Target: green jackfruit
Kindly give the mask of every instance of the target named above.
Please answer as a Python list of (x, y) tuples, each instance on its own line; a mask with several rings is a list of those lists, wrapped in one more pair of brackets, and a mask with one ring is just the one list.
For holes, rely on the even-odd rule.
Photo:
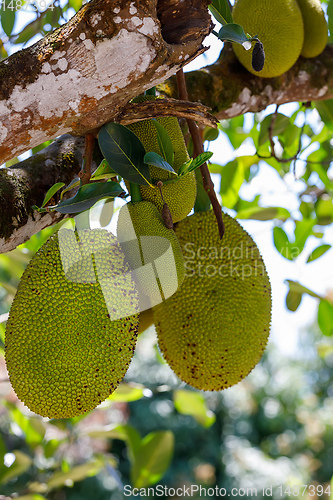
[(301, 53), (303, 57), (309, 58), (318, 56), (324, 49), (328, 41), (328, 29), (325, 17), (320, 0), (297, 0), (297, 2), (301, 11), (304, 25), (304, 41)]
[(101, 229), (73, 231), (68, 229), (62, 229), (46, 242), (31, 260), (24, 272), (12, 305), (6, 327), (5, 346), (5, 357), (11, 384), (18, 397), (34, 412), (49, 418), (63, 418), (72, 417), (93, 409), (112, 393), (126, 373), (136, 345), (139, 318), (137, 293), (116, 238), (107, 231)]
[[(170, 175), (167, 171), (154, 166), (150, 166), (152, 185), (161, 180), (163, 182), (171, 179), (175, 179), (172, 183), (163, 185), (162, 190), (163, 198), (168, 205), (172, 216), (173, 222), (177, 222), (187, 216), (192, 209), (194, 205), (196, 197), (196, 184), (194, 172), (190, 173), (185, 176), (178, 179)], [(178, 173), (180, 167), (189, 160), (189, 157), (182, 132), (176, 117), (163, 117), (155, 118), (167, 131), (171, 139), (174, 150), (174, 160), (173, 169)], [(152, 120), (144, 120), (126, 126), (135, 133), (142, 143), (147, 153), (151, 151), (163, 156), (158, 144), (157, 135), (157, 131)], [(141, 195), (143, 200), (149, 201), (155, 204), (161, 213), (162, 211), (163, 203), (159, 189), (148, 186), (140, 186)], [(133, 100), (135, 102), (156, 99), (154, 96), (141, 96)]]
[(178, 289), (184, 278), (184, 263), (180, 245), (173, 229), (167, 228), (156, 206), (147, 200), (135, 203), (129, 203), (123, 206), (120, 210), (117, 226), (117, 236), (131, 270), (134, 279), (140, 292), (140, 310), (144, 310), (171, 296)]
[(179, 223), (175, 230), (183, 251), (186, 273), (184, 281), (178, 291), (166, 301), (153, 308), (154, 319), (159, 345), (164, 357), (179, 378), (197, 389), (208, 390), (220, 390), (236, 384), (246, 376), (259, 361), (263, 353), (268, 339), (271, 314), (271, 292), (270, 285), (263, 261), (256, 245), (252, 239), (236, 220), (224, 213), (225, 233), (221, 242), (214, 213), (210, 211), (192, 215)]
[(302, 16), (300, 9), (296, 0), (235, 0), (233, 11), (233, 18), (234, 22), (241, 25), (246, 33), (248, 33), (252, 36), (258, 36), (263, 45), (265, 53), (265, 60), (263, 69), (259, 71), (255, 71), (252, 66), (252, 53), (254, 49), (254, 43), (250, 50), (246, 50), (243, 46), (237, 43), (232, 44), (234, 51), (241, 64), (250, 72), (261, 77), (270, 78), (278, 76), (290, 69), (299, 57), (302, 49), (304, 37), (304, 30)]

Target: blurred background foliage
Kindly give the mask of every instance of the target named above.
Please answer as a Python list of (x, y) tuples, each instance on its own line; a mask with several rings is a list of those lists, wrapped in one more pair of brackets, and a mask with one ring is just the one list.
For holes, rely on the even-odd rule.
[[(302, 301), (305, 296), (315, 302), (317, 313), (313, 323), (299, 332), (297, 345), (287, 355), (276, 340), (285, 327), (281, 322), (274, 325), (275, 335), (259, 365), (243, 382), (221, 393), (206, 393), (194, 390), (179, 381), (159, 354), (153, 326), (141, 335), (131, 367), (119, 389), (96, 410), (80, 417), (64, 420), (47, 420), (33, 414), (18, 401), (9, 384), (3, 356), (5, 321), (21, 275), (30, 259), (57, 227), (55, 226), (33, 236), (27, 243), (0, 258), (0, 499), (48, 500), (123, 499), (123, 485), (140, 488), (158, 484), (174, 488), (195, 485), (206, 487), (243, 488), (235, 498), (251, 497), (246, 488), (257, 488), (257, 498), (333, 498), (329, 491), (333, 466), (333, 289), (319, 290), (292, 278), (285, 282), (285, 307), (293, 314), (302, 313)], [(332, 270), (333, 177), (332, 160), (333, 100), (267, 108), (264, 112), (221, 121), (218, 132), (204, 129), (205, 148), (215, 152), (210, 168), (225, 210), (245, 224), (255, 220), (270, 232), (273, 251), (287, 263), (311, 265), (315, 261), (324, 262), (320, 272), (328, 275)], [(51, 3), (3, 0), (1, 4), (0, 57), (4, 58), (66, 22), (81, 7), (81, 0), (57, 1)], [(312, 488), (298, 494), (296, 487), (312, 484)], [(331, 0), (323, 4), (330, 17), (333, 5)], [(272, 486), (272, 494), (262, 491)], [(34, 148), (33, 153), (48, 144)], [(19, 160), (13, 159), (7, 167)]]

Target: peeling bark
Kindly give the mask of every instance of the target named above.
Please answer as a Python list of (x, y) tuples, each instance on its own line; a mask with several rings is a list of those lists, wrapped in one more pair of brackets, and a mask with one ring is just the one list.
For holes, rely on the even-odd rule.
[[(204, 2), (187, 0), (178, 3), (186, 7), (187, 19), (195, 18), (195, 30), (185, 27), (179, 31), (174, 19), (165, 16), (163, 30), (157, 15), (157, 5), (160, 17), (168, 6), (153, 0), (93, 0), (82, 8), (69, 22), (30, 47), (0, 62), (0, 141), (1, 145), (0, 164), (45, 141), (65, 133), (80, 136), (112, 120), (129, 100), (168, 78), (188, 61), (203, 51), (202, 42), (211, 30), (211, 21)], [(173, 34), (172, 43), (165, 42), (162, 31), (166, 29)]]

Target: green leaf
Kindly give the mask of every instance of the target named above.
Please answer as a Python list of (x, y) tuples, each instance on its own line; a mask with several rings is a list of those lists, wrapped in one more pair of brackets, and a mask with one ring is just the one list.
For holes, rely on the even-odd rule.
[(169, 165), (173, 166), (174, 160), (174, 150), (173, 146), (172, 141), (167, 131), (156, 119), (152, 119), (152, 122), (155, 127), (157, 131), (157, 139), (160, 150), (164, 159)]
[(74, 482), (81, 481), (87, 477), (90, 477), (95, 475), (103, 468), (104, 464), (102, 460), (96, 459), (96, 460), (80, 465), (76, 466), (72, 468), (67, 472), (59, 471), (54, 473), (46, 483), (49, 490), (60, 487), (66, 484), (69, 480)]
[(138, 137), (129, 129), (117, 123), (110, 123), (103, 125), (98, 135), (98, 140), (100, 148), (105, 158), (110, 165), (120, 176), (132, 183), (143, 185), (149, 184), (151, 180), (149, 166), (144, 161), (145, 151), (144, 147)]
[(303, 249), (308, 237), (312, 234), (312, 230), (315, 223), (315, 219), (303, 219), (300, 221), (296, 221), (295, 234), (295, 238), (294, 247), (298, 249), (299, 255), (303, 250)]
[(168, 430), (169, 431), (156, 431), (149, 434), (141, 441), (141, 445), (138, 451), (133, 465), (131, 469), (131, 478), (133, 487), (139, 488), (143, 488), (153, 484), (159, 481), (169, 467), (172, 457), (174, 449), (174, 436), (172, 432)]
[(324, 197), (326, 198), (321, 197), (316, 203), (315, 205), (315, 209), (318, 221), (318, 224), (323, 225), (327, 225), (331, 223), (333, 219), (333, 201), (331, 197)]
[(173, 397), (176, 410), (180, 413), (187, 415), (191, 415), (199, 424), (208, 429), (212, 424), (213, 425), (216, 419), (215, 415), (212, 411), (207, 408), (205, 399), (201, 393), (192, 391), (179, 389), (174, 391)]
[(141, 385), (137, 384), (133, 384), (121, 383), (116, 390), (108, 399), (112, 401), (123, 402), (127, 402), (136, 401), (144, 397), (144, 391), (145, 387)]
[(218, 34), (218, 38), (223, 41), (235, 42), (243, 45), (246, 50), (249, 50), (251, 47), (251, 41), (257, 38), (255, 37), (251, 37), (245, 34), (243, 27), (235, 23), (230, 23), (221, 27)]
[[(269, 140), (269, 128), (271, 124), (274, 115), (272, 114), (265, 117), (264, 119), (260, 124), (260, 130), (258, 142), (258, 147), (262, 146), (265, 142)], [(289, 126), (290, 122), (290, 118), (280, 113), (277, 113), (273, 128), (272, 129), (272, 136), (277, 136), (283, 132)]]
[(140, 435), (136, 429), (129, 425), (119, 425), (113, 427), (110, 429), (103, 429), (87, 432), (88, 436), (93, 437), (91, 438), (117, 439), (125, 441), (128, 447), (129, 457), (132, 463), (134, 462), (136, 454), (140, 448), (141, 439)]
[(92, 180), (96, 180), (109, 179), (115, 176), (116, 176), (116, 172), (113, 170), (105, 159), (104, 158), (96, 170), (92, 175), (91, 178)]
[(282, 207), (264, 207), (255, 206), (249, 207), (244, 209), (237, 212), (237, 218), (242, 219), (264, 220), (268, 220), (277, 219), (282, 221), (286, 221), (290, 216), (290, 212), (286, 209)]
[(190, 165), (192, 164), (193, 160), (193, 158), (190, 158), (189, 160), (182, 165), (181, 166), (178, 171), (178, 175), (179, 177), (185, 175), (189, 172)]
[(244, 181), (246, 173), (255, 162), (256, 157), (250, 156), (240, 156), (229, 162), (220, 169), (221, 177), (220, 192), (222, 199), (223, 206), (229, 208), (233, 208), (239, 199), (239, 190)]
[(15, 455), (15, 459), (13, 463), (8, 467), (4, 465), (0, 465), (0, 483), (3, 484), (16, 477), (19, 476), (28, 470), (32, 464), (32, 460), (30, 457), (19, 450), (14, 450), (13, 453)]
[(333, 304), (326, 300), (321, 300), (318, 307), (318, 324), (322, 333), (326, 336), (333, 336)]
[(306, 262), (309, 263), (319, 258), (328, 251), (331, 247), (332, 246), (328, 244), (324, 244), (315, 248), (311, 253), (308, 258)]
[(191, 172), (195, 170), (208, 161), (213, 155), (213, 153), (208, 151), (200, 154), (195, 158), (194, 158), (189, 166), (188, 171), (189, 172)]
[(54, 455), (59, 446), (63, 441), (56, 439), (51, 439), (46, 442), (45, 441), (42, 443), (44, 448), (44, 454), (45, 458), (52, 458)]
[(62, 190), (60, 197), (61, 201), (63, 199), (63, 195), (67, 192), (79, 186), (80, 186), (80, 181), (79, 177), (75, 177), (68, 185), (67, 187)]
[(158, 154), (154, 152), (149, 152), (145, 154), (144, 158), (144, 162), (149, 165), (154, 165), (154, 166), (170, 172), (176, 175), (177, 177), (177, 174), (172, 167), (163, 157)]
[(27, 42), (32, 38), (38, 33), (39, 33), (42, 27), (42, 21), (40, 17), (35, 18), (32, 22), (28, 23), (18, 35), (14, 42), (14, 44), (22, 44)]
[(15, 496), (15, 500), (46, 500), (46, 497), (43, 496), (39, 494), (33, 493), (25, 495), (16, 497)]
[(275, 226), (273, 230), (273, 238), (274, 244), (276, 248), (282, 256), (289, 260), (293, 260), (294, 256), (292, 254), (291, 249), (292, 251), (292, 246), (289, 240), (287, 235), (283, 229), (281, 227)]
[(65, 183), (61, 182), (57, 182), (59, 183), (54, 184), (47, 192), (44, 198), (42, 205), (43, 208), (58, 190), (59, 191), (64, 185), (65, 187)]
[(4, 457), (7, 451), (6, 448), (3, 438), (2, 438), (0, 434), (0, 464), (2, 464), (4, 459)]
[(317, 101), (314, 103), (317, 110), (322, 120), (331, 131), (333, 130), (333, 99), (327, 99), (329, 100), (321, 101)]
[(44, 438), (45, 432), (45, 428), (42, 421), (36, 417), (28, 417), (24, 416), (21, 412), (15, 405), (11, 403), (7, 403), (11, 417), (12, 421), (14, 421), (20, 428), (23, 432), (25, 436), (26, 443), (33, 449), (37, 446), (42, 443)]
[(87, 210), (95, 204), (99, 200), (103, 198), (109, 197), (113, 198), (120, 195), (124, 192), (119, 183), (111, 181), (108, 181), (104, 183), (94, 183), (81, 186), (75, 196), (71, 198), (61, 202), (57, 205), (49, 208), (67, 214), (81, 212)]
[(17, 288), (9, 283), (0, 281), (0, 286), (5, 289), (7, 293), (14, 296), (16, 294)]
[(289, 310), (294, 312), (295, 311), (296, 311), (300, 304), (302, 299), (302, 293), (296, 292), (298, 291), (292, 291), (290, 289), (286, 297), (286, 305)]
[(69, 0), (69, 5), (74, 8), (75, 11), (77, 12), (80, 8), (82, 4), (82, 0)]
[(4, 0), (4, 3), (1, 3), (1, 8), (5, 9), (1, 11), (1, 23), (3, 30), (8, 37), (10, 37), (12, 33), (14, 27), (15, 21), (16, 10), (13, 3), (12, 2), (13, 7), (8, 7), (9, 1)]
[(287, 279), (289, 280), (285, 280), (285, 281), (289, 286), (290, 291), (299, 293), (301, 294), (306, 293), (312, 297), (321, 299), (324, 297), (322, 297), (306, 287), (302, 285), (298, 282), (291, 280)]
[(233, 21), (232, 16), (230, 9), (229, 4), (227, 0), (213, 0), (213, 1), (208, 7), (212, 14), (219, 23), (223, 25), (234, 22)]

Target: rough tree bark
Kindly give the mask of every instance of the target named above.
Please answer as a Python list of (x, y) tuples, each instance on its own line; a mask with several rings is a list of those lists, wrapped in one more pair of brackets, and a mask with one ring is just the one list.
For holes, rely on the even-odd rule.
[(130, 99), (163, 81), (173, 74), (189, 60), (203, 51), (202, 41), (210, 32), (211, 20), (207, 10), (207, 2), (199, 0), (190, 1), (138, 0), (93, 0), (82, 8), (69, 22), (30, 47), (17, 53), (0, 63), (0, 139), (1, 147), (0, 164), (45, 141), (65, 133), (80, 136), (112, 120)]

